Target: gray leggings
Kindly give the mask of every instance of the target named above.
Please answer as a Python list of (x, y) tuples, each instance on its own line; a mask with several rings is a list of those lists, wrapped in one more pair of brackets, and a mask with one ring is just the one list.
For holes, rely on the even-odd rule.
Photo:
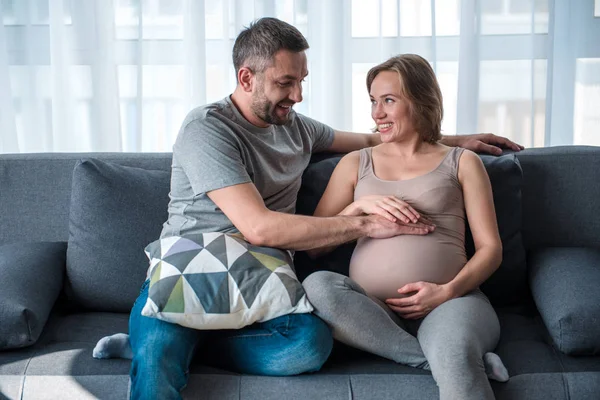
[(379, 300), (368, 296), (358, 284), (344, 275), (327, 271), (319, 271), (308, 276), (303, 283), (309, 300), (315, 308), (315, 314), (325, 321), (332, 329), (334, 338), (348, 345), (392, 360), (399, 363), (419, 368), (430, 369), (439, 389), (441, 399), (495, 399), (486, 374), (483, 359), (485, 353), (493, 351), (499, 340), (500, 328), (496, 313), (483, 293), (478, 289), (458, 298), (446, 302), (436, 308), (423, 319), (409, 320), (401, 318)]

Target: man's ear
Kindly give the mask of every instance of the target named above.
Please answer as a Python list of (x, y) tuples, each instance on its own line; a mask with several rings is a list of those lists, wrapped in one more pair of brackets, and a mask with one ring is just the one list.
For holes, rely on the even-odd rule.
[(255, 75), (250, 68), (246, 67), (241, 67), (238, 71), (238, 81), (241, 88), (246, 92), (251, 92), (252, 90), (255, 78)]

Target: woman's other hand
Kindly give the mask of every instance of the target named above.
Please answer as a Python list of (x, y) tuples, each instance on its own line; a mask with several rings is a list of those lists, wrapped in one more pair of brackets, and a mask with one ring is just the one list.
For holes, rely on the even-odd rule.
[(398, 289), (398, 293), (407, 297), (397, 298), (391, 298), (386, 300), (386, 304), (395, 312), (399, 314), (402, 318), (411, 319), (417, 319), (422, 318), (429, 314), (435, 308), (452, 298), (450, 291), (447, 286), (433, 283), (420, 281), (421, 282), (410, 283)]

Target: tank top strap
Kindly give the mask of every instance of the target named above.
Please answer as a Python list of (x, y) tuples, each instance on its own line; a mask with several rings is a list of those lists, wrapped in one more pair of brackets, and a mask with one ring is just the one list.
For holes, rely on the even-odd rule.
[(456, 179), (458, 179), (458, 170), (459, 162), (460, 158), (464, 151), (464, 148), (458, 147), (453, 147), (445, 157), (441, 164), (439, 169)]
[(359, 181), (367, 176), (371, 175), (373, 173), (372, 162), (372, 148), (364, 148), (359, 151), (359, 160), (358, 179)]

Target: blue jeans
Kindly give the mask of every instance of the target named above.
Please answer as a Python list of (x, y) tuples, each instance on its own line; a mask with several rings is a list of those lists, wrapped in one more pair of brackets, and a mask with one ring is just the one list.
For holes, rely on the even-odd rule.
[(211, 351), (219, 355), (219, 367), (246, 374), (285, 376), (317, 371), (321, 368), (331, 352), (333, 341), (330, 330), (322, 320), (311, 314), (292, 314), (283, 316), (264, 322), (251, 325), (238, 330), (204, 331), (192, 329), (141, 315), (141, 311), (147, 301), (149, 280), (143, 284), (139, 297), (134, 304), (129, 321), (130, 343), (134, 354), (130, 374), (132, 399), (181, 399), (180, 393), (187, 384), (190, 364), (196, 350), (202, 347), (209, 347)]

